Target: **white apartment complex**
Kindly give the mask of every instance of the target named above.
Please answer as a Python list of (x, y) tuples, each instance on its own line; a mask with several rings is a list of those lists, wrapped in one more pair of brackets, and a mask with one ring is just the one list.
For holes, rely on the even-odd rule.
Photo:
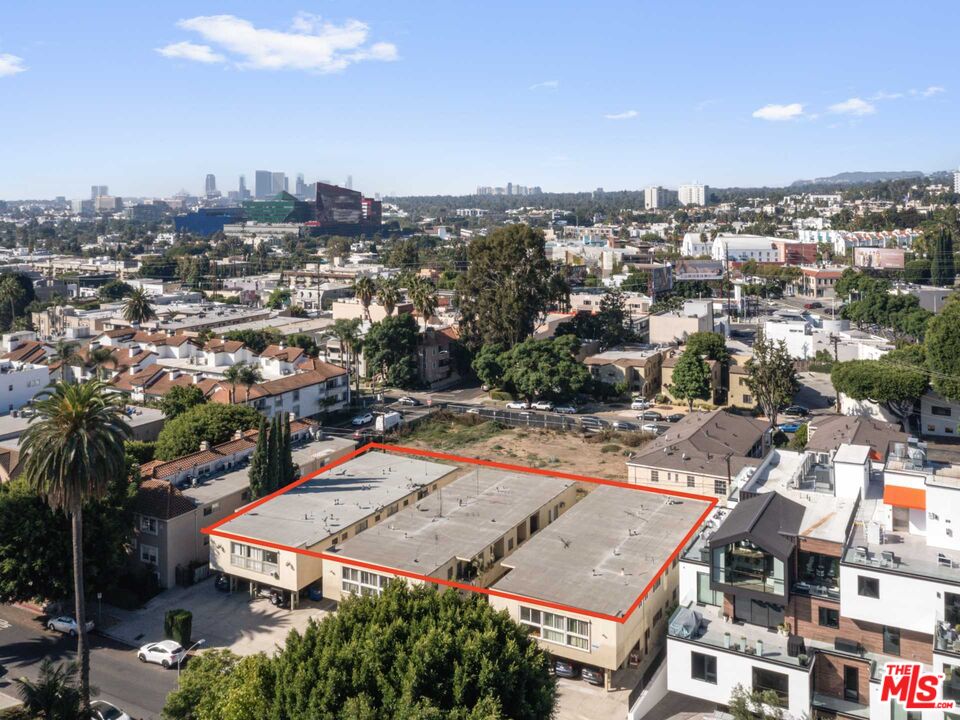
[(678, 201), (681, 206), (693, 205), (702, 206), (706, 206), (709, 194), (709, 189), (707, 185), (697, 184), (688, 184), (686, 185), (680, 185), (678, 191)]

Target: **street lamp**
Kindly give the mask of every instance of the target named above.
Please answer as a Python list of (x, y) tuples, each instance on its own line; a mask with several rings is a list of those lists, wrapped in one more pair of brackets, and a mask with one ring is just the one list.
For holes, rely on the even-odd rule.
[(178, 661), (177, 666), (178, 690), (180, 685), (180, 674), (181, 666), (182, 662), (190, 651), (199, 646), (205, 643), (205, 639), (200, 639), (187, 649), (183, 654)]

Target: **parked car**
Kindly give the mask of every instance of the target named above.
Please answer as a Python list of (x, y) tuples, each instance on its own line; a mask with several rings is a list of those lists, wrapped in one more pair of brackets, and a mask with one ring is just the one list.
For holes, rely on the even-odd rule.
[(789, 417), (802, 417), (808, 415), (809, 412), (807, 408), (799, 405), (792, 405), (785, 408), (782, 412), (782, 414)]
[(661, 421), (664, 419), (662, 414), (656, 411), (648, 410), (641, 413), (637, 416), (639, 420), (648, 421)]
[(567, 661), (557, 659), (554, 663), (554, 670), (557, 677), (572, 678), (577, 678), (578, 674), (575, 665)]
[(803, 307), (809, 310), (822, 308), (823, 306), (821, 302), (815, 301), (813, 302), (805, 303)]
[(554, 407), (552, 402), (548, 401), (541, 401), (543, 400), (534, 402), (531, 406), (534, 409), (542, 411), (551, 411)]
[(801, 426), (801, 423), (793, 421), (795, 422), (783, 423), (778, 425), (777, 428), (781, 431), (787, 433), (794, 433), (798, 431)]
[(581, 670), (581, 679), (592, 685), (600, 686), (604, 685), (604, 672), (592, 667), (584, 666)]
[(652, 403), (648, 400), (644, 399), (635, 399), (631, 404), (631, 410), (645, 410), (651, 407)]
[(141, 662), (148, 663), (158, 664), (166, 668), (174, 667), (184, 659), (186, 652), (180, 644), (173, 640), (165, 640), (157, 643), (150, 643), (143, 646), (138, 650), (138, 658)]
[(230, 592), (230, 587), (229, 578), (223, 574), (219, 574), (215, 580), (214, 586), (216, 590), (223, 592)]
[(97, 700), (90, 703), (91, 715), (94, 720), (133, 720), (131, 716), (110, 703), (105, 701)]
[(357, 426), (363, 426), (373, 422), (374, 418), (373, 414), (370, 412), (366, 412), (355, 416), (352, 420), (352, 425)]
[(660, 435), (663, 431), (661, 427), (655, 423), (643, 423), (640, 428), (641, 432), (649, 433), (657, 435)]
[(524, 410), (530, 408), (530, 404), (525, 401), (510, 401), (506, 403), (506, 409), (513, 409)]
[(674, 423), (678, 422), (686, 417), (686, 415), (682, 413), (674, 413), (669, 415), (665, 418), (667, 422)]
[[(47, 628), (50, 630), (70, 635), (71, 637), (75, 637), (79, 631), (79, 627), (75, 619), (71, 616), (63, 615), (51, 619), (47, 621)], [(85, 625), (87, 633), (94, 629), (94, 624), (92, 620), (88, 620)]]
[(554, 412), (560, 414), (576, 414), (577, 410), (574, 406), (570, 405), (562, 405), (560, 406), (555, 406), (553, 409)]
[(423, 404), (419, 399), (409, 396), (404, 396), (399, 398), (397, 402), (401, 405), (414, 406), (419, 406)]
[(584, 416), (580, 418), (581, 427), (587, 430), (600, 430), (609, 426), (608, 422), (600, 418), (593, 416)]
[(625, 431), (638, 431), (639, 427), (636, 423), (625, 421), (617, 420), (612, 423), (612, 428), (616, 430)]

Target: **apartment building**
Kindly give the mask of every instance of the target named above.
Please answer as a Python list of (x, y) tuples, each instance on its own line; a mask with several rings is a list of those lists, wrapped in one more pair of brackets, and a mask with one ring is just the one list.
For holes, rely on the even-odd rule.
[(661, 366), (663, 354), (659, 349), (649, 346), (626, 347), (616, 348), (587, 356), (583, 361), (595, 379), (611, 385), (623, 384), (629, 392), (638, 394), (646, 398), (653, 398), (661, 389)]
[(650, 210), (662, 209), (674, 205), (678, 204), (678, 195), (677, 191), (672, 191), (659, 186), (649, 186), (644, 189), (644, 201), (645, 209)]
[(669, 344), (683, 341), (693, 333), (714, 330), (713, 304), (711, 300), (687, 300), (681, 309), (673, 312), (663, 312), (649, 316), (649, 342), (655, 344)]
[[(943, 676), (942, 698), (960, 700), (960, 644), (956, 627), (960, 621), (960, 544), (953, 527), (960, 515), (960, 467), (956, 453), (929, 455), (921, 443), (890, 443), (882, 471), (876, 470), (870, 445), (842, 444), (830, 454), (774, 450), (706, 524), (681, 556), (680, 605), (668, 630), (668, 689), (726, 706), (737, 683), (749, 690), (772, 690), (789, 717), (842, 717), (881, 720), (909, 717), (896, 701), (880, 701), (880, 680), (887, 663), (918, 662)], [(940, 720), (953, 716), (933, 709), (923, 716)]]
[(728, 365), (728, 385), (726, 399), (728, 407), (751, 410), (757, 406), (757, 402), (749, 385), (749, 372), (747, 368), (747, 363), (753, 355), (735, 354), (730, 357)]
[(727, 496), (735, 479), (748, 468), (755, 468), (760, 465), (769, 445), (769, 431), (766, 422), (718, 410), (688, 414), (683, 420), (669, 427), (665, 433), (644, 446), (627, 461), (628, 483), (722, 498)]
[[(687, 401), (678, 399), (672, 394), (673, 376), (674, 369), (681, 358), (681, 353), (675, 350), (665, 354), (661, 368), (661, 387), (660, 392), (668, 398), (672, 404), (683, 404)], [(722, 376), (722, 364), (714, 360), (706, 359), (705, 361), (709, 370), (709, 397), (706, 402), (719, 403), (723, 395)]]
[(707, 185), (699, 184), (688, 184), (684, 185), (680, 185), (678, 189), (678, 201), (681, 206), (693, 205), (702, 206), (706, 206), (709, 195), (709, 189)]

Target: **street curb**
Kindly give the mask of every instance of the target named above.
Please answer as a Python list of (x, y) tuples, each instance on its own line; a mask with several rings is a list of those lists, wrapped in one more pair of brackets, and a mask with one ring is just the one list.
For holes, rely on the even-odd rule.
[(21, 602), (23, 603), (13, 603), (13, 606), (18, 608), (32, 613), (36, 615), (43, 615), (44, 613), (41, 607), (31, 603)]

